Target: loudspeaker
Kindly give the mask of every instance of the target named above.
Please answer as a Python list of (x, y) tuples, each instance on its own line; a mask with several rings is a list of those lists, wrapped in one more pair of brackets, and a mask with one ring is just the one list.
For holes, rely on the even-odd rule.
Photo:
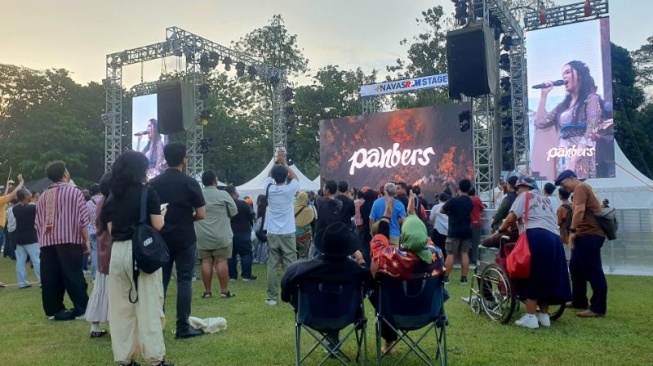
[(189, 130), (195, 125), (194, 86), (190, 83), (178, 81), (171, 81), (169, 82), (162, 82), (157, 84), (157, 98), (158, 128), (160, 134), (171, 134)]
[(479, 24), (448, 32), (447, 37), (447, 52), (449, 95), (451, 99), (461, 99), (461, 93), (471, 98), (495, 93), (497, 81), (497, 60), (495, 46), (495, 42), (491, 28), (483, 24)]

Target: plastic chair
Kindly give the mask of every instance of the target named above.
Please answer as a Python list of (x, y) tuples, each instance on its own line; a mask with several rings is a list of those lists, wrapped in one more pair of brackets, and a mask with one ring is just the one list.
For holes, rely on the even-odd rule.
[[(398, 365), (412, 353), (416, 354), (426, 365), (434, 365), (439, 359), (441, 365), (447, 365), (446, 332), (447, 320), (444, 307), (444, 303), (448, 297), (441, 278), (437, 277), (411, 280), (399, 280), (380, 273), (376, 276), (378, 288), (375, 295), (377, 303), (376, 327), (377, 365), (381, 365), (384, 357), (401, 342), (408, 346), (408, 350), (394, 365)], [(398, 339), (383, 355), (381, 351), (381, 327), (384, 323), (397, 333)], [(432, 331), (435, 338), (437, 346), (435, 352), (429, 354), (419, 345)], [(413, 338), (409, 333), (417, 330), (418, 338)]]
[[(367, 320), (364, 315), (363, 298), (363, 284), (359, 282), (331, 282), (307, 280), (298, 285), (298, 289), (295, 331), (296, 353), (296, 365), (300, 365), (317, 349), (322, 348), (326, 350), (326, 354), (319, 364), (321, 365), (331, 358), (338, 360), (341, 364), (345, 365), (352, 360), (339, 349), (353, 333), (356, 338), (356, 361), (360, 364), (367, 361), (367, 349), (366, 326)], [(302, 358), (301, 351), (301, 338), (302, 328), (317, 341), (308, 352)], [(344, 335), (340, 333), (339, 340), (328, 339), (327, 335), (336, 331), (344, 331)]]

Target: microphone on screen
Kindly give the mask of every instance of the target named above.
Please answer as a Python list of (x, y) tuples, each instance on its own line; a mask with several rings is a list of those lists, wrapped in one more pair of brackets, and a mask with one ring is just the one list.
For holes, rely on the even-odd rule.
[(140, 132), (134, 133), (134, 136), (143, 136), (148, 134), (148, 132), (146, 131), (142, 131)]
[(542, 89), (546, 88), (550, 86), (562, 86), (566, 84), (567, 83), (563, 80), (558, 80), (554, 81), (549, 84), (545, 83), (537, 84), (532, 86), (533, 89)]

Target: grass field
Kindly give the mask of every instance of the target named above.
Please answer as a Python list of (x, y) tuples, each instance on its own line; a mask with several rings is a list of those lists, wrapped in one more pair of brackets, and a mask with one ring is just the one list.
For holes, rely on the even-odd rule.
[[(568, 311), (548, 329), (526, 330), (510, 324), (502, 325), (492, 322), (482, 315), (473, 314), (460, 297), (468, 295), (469, 288), (454, 281), (447, 286), (452, 298), (445, 304), (450, 321), (447, 329), (449, 365), (653, 365), (653, 313), (651, 309), (653, 297), (653, 277), (609, 276), (608, 317), (601, 319), (582, 319), (575, 317), (573, 311)], [(282, 303), (275, 307), (265, 305), (265, 266), (255, 264), (254, 273), (260, 280), (252, 282), (230, 282), (231, 289), (237, 296), (230, 299), (201, 299), (202, 287), (200, 280), (194, 283), (193, 315), (200, 317), (225, 317), (229, 326), (226, 331), (188, 340), (176, 340), (171, 332), (174, 328), (175, 286), (171, 285), (168, 303), (166, 334), (167, 358), (178, 366), (205, 365), (289, 365), (294, 363), (294, 338), (293, 315), (290, 305)], [(47, 320), (42, 311), (39, 287), (20, 289), (10, 286), (0, 290), (0, 365), (16, 366), (29, 365), (113, 365), (109, 337), (92, 341), (89, 337), (89, 324), (84, 321), (56, 322)], [(3, 258), (0, 262), (0, 280), (8, 284), (15, 283), (14, 262)], [(373, 309), (367, 302), (366, 311), (369, 319), (368, 336), (369, 359), (374, 361), (375, 351), (373, 324)], [(418, 365), (418, 359), (412, 358), (403, 364)], [(344, 346), (345, 352), (354, 350), (351, 342)]]

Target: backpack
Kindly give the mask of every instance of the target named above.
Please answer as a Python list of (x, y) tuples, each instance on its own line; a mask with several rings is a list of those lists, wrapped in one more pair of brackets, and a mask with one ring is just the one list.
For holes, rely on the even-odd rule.
[(342, 201), (335, 199), (326, 199), (317, 207), (317, 220), (315, 237), (314, 242), (321, 242), (323, 233), (327, 226), (333, 223), (342, 221), (343, 214), (342, 211), (343, 205)]
[(617, 237), (616, 233), (618, 230), (618, 222), (616, 216), (616, 209), (607, 207), (602, 209), (598, 213), (594, 214), (599, 225), (602, 229), (606, 235), (608, 240), (615, 240)]

